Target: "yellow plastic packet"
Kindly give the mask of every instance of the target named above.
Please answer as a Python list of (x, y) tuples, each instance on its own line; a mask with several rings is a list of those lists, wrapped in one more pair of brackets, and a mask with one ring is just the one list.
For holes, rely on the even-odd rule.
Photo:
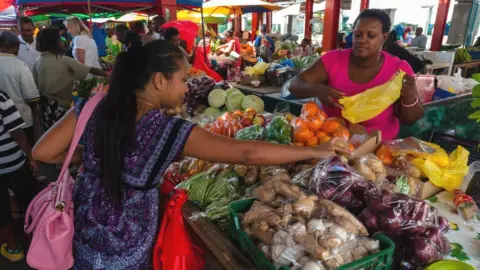
[(452, 191), (462, 185), (463, 179), (468, 174), (468, 162), (469, 152), (464, 148), (460, 146), (450, 154), (446, 160), (445, 159), (444, 152), (446, 156), (446, 151), (437, 146), (435, 154), (429, 155), (426, 159), (418, 158), (412, 160), (413, 165), (419, 169), (431, 182), (437, 186), (442, 187), (449, 191)]
[(380, 114), (397, 100), (399, 99), (402, 85), (402, 80), (406, 72), (400, 71), (392, 77), (393, 78), (384, 84), (367, 90), (356, 95), (339, 99), (339, 103), (343, 105), (342, 116), (350, 122), (353, 123), (359, 123), (373, 118)]
[(266, 70), (267, 70), (269, 65), (267, 63), (263, 62), (259, 62), (252, 67), (246, 67), (245, 69), (245, 73), (249, 75), (259, 75), (264, 74)]

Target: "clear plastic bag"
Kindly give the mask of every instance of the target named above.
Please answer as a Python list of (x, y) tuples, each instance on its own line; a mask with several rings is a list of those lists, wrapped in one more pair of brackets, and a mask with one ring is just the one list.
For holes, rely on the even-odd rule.
[(352, 186), (356, 181), (364, 181), (363, 177), (353, 171), (351, 167), (343, 163), (340, 157), (334, 156), (318, 162), (314, 169), (311, 182), (308, 190), (320, 196), (321, 197), (332, 201), (355, 212), (363, 208), (363, 202), (354, 197)]
[(244, 128), (240, 130), (236, 133), (235, 138), (239, 140), (263, 140), (265, 129), (259, 125), (252, 125), (252, 126)]
[(382, 85), (374, 87), (356, 95), (339, 99), (339, 103), (343, 105), (342, 116), (350, 122), (353, 123), (359, 123), (373, 118), (380, 114), (397, 100), (400, 98), (400, 93), (402, 86), (402, 80), (405, 74), (404, 72), (399, 72), (393, 76), (391, 80)]
[(377, 184), (381, 184), (383, 180), (385, 180), (387, 173), (386, 169), (382, 162), (373, 154), (369, 154), (358, 158), (354, 162), (354, 167), (358, 172), (360, 174), (367, 180), (371, 181)]
[(444, 218), (438, 215), (436, 208), (427, 204), (425, 201), (413, 198), (406, 195), (379, 188), (373, 188), (365, 191), (366, 208), (358, 217), (368, 229), (370, 233), (381, 231), (385, 232), (395, 241), (398, 253), (396, 258), (398, 262), (402, 261), (402, 264), (409, 266), (422, 267), (442, 258), (449, 252), (449, 246), (448, 241), (444, 235), (448, 231), (449, 225), (448, 221)]

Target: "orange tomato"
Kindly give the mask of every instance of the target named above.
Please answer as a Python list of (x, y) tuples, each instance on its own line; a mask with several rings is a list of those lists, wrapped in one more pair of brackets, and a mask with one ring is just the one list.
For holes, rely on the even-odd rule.
[(301, 115), (304, 117), (312, 117), (316, 115), (319, 110), (319, 108), (317, 104), (313, 102), (306, 102), (302, 107)]
[(245, 115), (246, 114), (256, 115), (257, 113), (255, 109), (251, 108), (247, 108), (245, 111)]
[(322, 126), (324, 121), (319, 117), (311, 117), (306, 120), (307, 127), (312, 131), (315, 132), (319, 130)]
[(291, 124), (295, 129), (300, 128), (308, 128), (307, 124), (305, 119), (300, 117), (296, 117), (292, 120)]
[(317, 116), (321, 118), (322, 118), (323, 122), (324, 121), (328, 118), (328, 116), (324, 111), (320, 109), (319, 111), (318, 109)]
[(318, 145), (318, 138), (314, 136), (310, 137), (312, 138), (309, 138), (305, 144), (307, 146), (311, 146), (309, 147), (316, 146)]
[(390, 150), (387, 146), (383, 145), (377, 150), (376, 155), (385, 165), (390, 165), (393, 163), (393, 159), (392, 154)]
[(292, 142), (293, 146), (304, 147), (305, 146), (303, 142), (293, 142), (293, 144)]
[(221, 117), (221, 118), (223, 121), (227, 121), (231, 119), (233, 115), (233, 113), (231, 112), (228, 112), (224, 113)]
[(337, 120), (333, 119), (327, 119), (323, 124), (321, 128), (321, 130), (327, 133), (332, 133), (340, 129), (341, 127), (340, 123)]
[(314, 137), (314, 133), (307, 128), (305, 127), (300, 127), (302, 128), (298, 128), (294, 131), (293, 138), (295, 142), (306, 142), (312, 137)]
[(330, 136), (325, 136), (321, 138), (320, 138), (318, 142), (320, 144), (328, 142), (332, 139), (331, 138)]
[(348, 146), (349, 150), (351, 151), (355, 151), (355, 148), (353, 144), (349, 143)]
[(350, 135), (349, 131), (347, 129), (341, 128), (339, 130), (332, 133), (332, 137), (346, 138), (344, 139), (348, 140), (350, 136)]
[(323, 138), (324, 137), (329, 135), (323, 131), (320, 130), (316, 132), (315, 136), (319, 139)]
[(239, 116), (243, 117), (243, 112), (240, 110), (235, 110), (233, 113), (233, 115), (241, 115)]

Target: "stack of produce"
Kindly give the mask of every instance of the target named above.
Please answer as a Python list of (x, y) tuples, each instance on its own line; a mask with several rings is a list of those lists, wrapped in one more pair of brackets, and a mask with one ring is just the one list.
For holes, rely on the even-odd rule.
[(472, 60), (472, 58), (470, 54), (467, 50), (468, 49), (460, 48), (456, 50), (455, 54), (455, 58), (454, 62), (457, 63), (467, 62)]
[(353, 261), (378, 252), (380, 248), (379, 241), (367, 237), (368, 233), (364, 225), (346, 210), (333, 202), (306, 193), (293, 184), (287, 172), (279, 172), (264, 180), (260, 186), (253, 190), (252, 194), (258, 201), (254, 202), (251, 208), (243, 217), (242, 225), (247, 235), (259, 241), (258, 247), (273, 263), (277, 267), (286, 266), (295, 269), (332, 269)]
[(190, 116), (193, 116), (197, 114), (201, 114), (208, 106), (208, 97), (211, 91), (216, 88), (224, 89), (228, 89), (230, 87), (227, 82), (222, 82), (217, 84), (213, 79), (208, 76), (201, 76), (192, 78), (187, 81), (188, 91), (185, 96), (185, 102), (187, 107), (187, 111)]
[(214, 122), (205, 124), (204, 128), (216, 134), (234, 138), (238, 134), (236, 133), (245, 128), (253, 125), (260, 129), (264, 127), (265, 120), (264, 116), (259, 114), (252, 108), (245, 109), (245, 113), (240, 110), (237, 110), (232, 113), (230, 112), (226, 112), (217, 118)]
[(236, 88), (229, 88), (228, 90), (216, 89), (210, 92), (208, 96), (208, 103), (210, 107), (206, 109), (203, 115), (205, 117), (211, 117), (215, 118), (221, 115), (221, 111), (226, 111), (233, 112), (239, 110), (245, 110), (249, 108), (254, 109), (256, 113), (260, 113), (264, 111), (264, 103), (262, 99), (257, 96), (253, 95), (249, 95), (245, 96), (241, 91)]
[[(303, 105), (301, 115), (302, 116), (293, 118), (291, 123), (294, 129), (293, 136), (293, 144), (297, 146), (313, 146), (330, 141), (332, 137), (337, 137), (342, 138), (348, 141), (350, 134), (348, 130), (342, 126), (342, 124), (336, 118), (329, 118), (324, 111), (320, 109), (316, 103), (312, 102), (308, 102)], [(353, 145), (349, 145), (350, 148), (353, 148)]]

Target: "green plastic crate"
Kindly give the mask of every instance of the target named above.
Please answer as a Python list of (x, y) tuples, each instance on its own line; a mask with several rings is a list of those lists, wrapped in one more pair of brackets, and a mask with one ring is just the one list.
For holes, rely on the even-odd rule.
[[(271, 262), (257, 246), (250, 239), (243, 230), (237, 213), (246, 213), (250, 208), (254, 201), (254, 198), (234, 201), (229, 205), (229, 210), (232, 221), (229, 226), (228, 231), (228, 236), (255, 265), (257, 269), (264, 270), (288, 270), (288, 267), (275, 268)], [(349, 263), (337, 268), (339, 270), (370, 269), (379, 270), (389, 270), (393, 261), (393, 255), (395, 248), (395, 244), (390, 238), (383, 234), (376, 234), (372, 237), (379, 240), (381, 249), (378, 253), (373, 254), (359, 260)]]

